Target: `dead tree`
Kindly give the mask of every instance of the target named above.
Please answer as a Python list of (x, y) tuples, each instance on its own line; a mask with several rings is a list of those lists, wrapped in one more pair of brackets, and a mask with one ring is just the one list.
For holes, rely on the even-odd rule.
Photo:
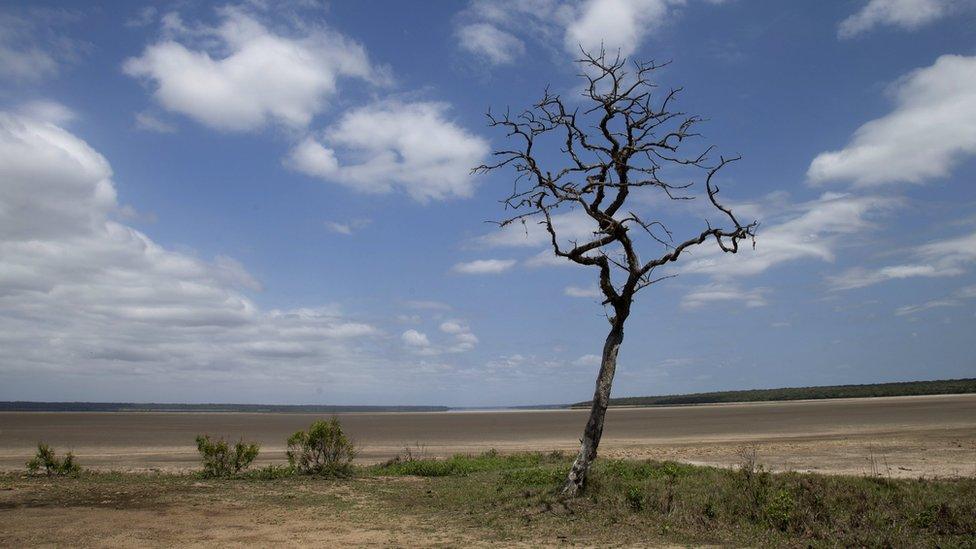
[[(518, 115), (497, 116), (488, 112), (489, 126), (506, 129), (508, 138), (518, 142), (513, 148), (494, 152), (495, 162), (474, 169), (482, 173), (509, 166), (516, 172), (512, 194), (503, 202), (514, 214), (500, 223), (503, 227), (518, 222), (537, 221), (547, 230), (555, 256), (599, 270), (599, 286), (611, 328), (606, 338), (589, 417), (584, 430), (579, 451), (562, 491), (564, 495), (575, 496), (582, 490), (600, 442), (619, 350), (636, 293), (672, 275), (660, 271), (690, 248), (713, 240), (721, 252), (736, 253), (742, 240), (755, 240), (756, 221), (744, 225), (718, 198), (719, 189), (714, 180), (720, 170), (740, 157), (712, 159), (712, 147), (697, 146), (691, 155), (686, 150), (694, 144), (701, 117), (671, 110), (681, 88), (660, 94), (650, 76), (662, 66), (653, 62), (634, 62), (632, 71), (624, 58), (584, 52), (580, 62), (585, 83), (581, 107), (547, 91), (541, 101)], [(632, 197), (639, 193), (661, 193), (665, 204), (704, 196), (709, 212), (720, 219), (714, 224), (704, 217), (704, 228), (685, 240), (676, 240), (662, 216), (653, 220), (636, 212)], [(593, 233), (584, 240), (565, 241), (552, 218), (558, 208), (579, 208), (593, 224)], [(560, 157), (564, 165), (554, 170), (543, 166), (543, 158)], [(643, 260), (637, 250), (646, 245), (654, 248), (654, 259)], [(551, 138), (551, 156), (544, 152), (543, 139)], [(689, 171), (695, 172), (687, 181), (674, 179)], [(704, 183), (696, 188), (695, 179)]]

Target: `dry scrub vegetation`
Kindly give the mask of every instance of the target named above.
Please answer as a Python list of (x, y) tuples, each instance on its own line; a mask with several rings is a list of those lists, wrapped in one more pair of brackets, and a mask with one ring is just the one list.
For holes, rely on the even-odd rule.
[[(418, 458), (414, 451), (384, 464), (352, 469), (351, 476), (341, 478), (299, 475), (282, 466), (244, 472), (231, 479), (202, 481), (199, 475), (84, 473), (74, 479), (0, 475), (0, 507), (6, 527), (0, 531), (0, 546), (63, 542), (68, 539), (81, 545), (205, 544), (214, 542), (264, 544), (271, 543), (320, 544), (330, 542), (409, 545), (538, 544), (575, 543), (587, 545), (719, 544), (775, 546), (972, 546), (976, 537), (976, 479), (901, 479), (766, 472), (747, 453), (741, 467), (733, 470), (666, 462), (605, 459), (597, 462), (585, 495), (575, 499), (559, 498), (558, 489), (572, 461), (561, 453), (484, 454), (439, 460)], [(53, 512), (66, 520), (43, 522)]]

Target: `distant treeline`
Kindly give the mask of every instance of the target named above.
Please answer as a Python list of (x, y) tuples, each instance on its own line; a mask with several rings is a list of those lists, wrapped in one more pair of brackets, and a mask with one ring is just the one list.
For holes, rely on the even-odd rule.
[(239, 412), (262, 413), (313, 413), (320, 414), (358, 412), (428, 412), (447, 411), (449, 407), (439, 406), (345, 406), (323, 405), (277, 405), (255, 404), (189, 404), (167, 403), (109, 403), (87, 402), (46, 402), (9, 401), (0, 403), (0, 411), (35, 411), (76, 412), (80, 411), (95, 412)]
[[(742, 402), (871, 397), (950, 394), (976, 393), (976, 378), (853, 385), (842, 385), (712, 392), (678, 395), (612, 398), (609, 406), (652, 406)], [(591, 401), (575, 403), (571, 407), (590, 407)]]

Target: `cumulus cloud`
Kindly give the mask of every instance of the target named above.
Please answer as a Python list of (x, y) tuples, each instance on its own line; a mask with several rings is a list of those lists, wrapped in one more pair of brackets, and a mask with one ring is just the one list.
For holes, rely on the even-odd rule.
[[(687, 4), (684, 0), (475, 0), (462, 12), (456, 36), (460, 47), (497, 65), (510, 63), (524, 51), (524, 38), (537, 40), (552, 48), (558, 48), (573, 56), (579, 55), (581, 46), (589, 51), (597, 51), (602, 47), (613, 54), (619, 51), (623, 57), (635, 53), (648, 38), (675, 19), (677, 10)], [(717, 4), (721, 1), (712, 0), (708, 3)]]
[(893, 26), (908, 30), (914, 30), (947, 16), (955, 0), (869, 0), (861, 9), (841, 22), (838, 28), (838, 36), (844, 39), (856, 36), (882, 25)]
[(524, 43), (513, 35), (487, 23), (475, 23), (462, 26), (457, 30), (457, 37), (462, 48), (471, 53), (482, 56), (490, 63), (494, 65), (500, 65), (513, 63), (519, 57), (523, 55), (525, 50)]
[(440, 331), (452, 337), (453, 341), (444, 348), (444, 351), (453, 353), (470, 351), (476, 346), (479, 340), (466, 323), (460, 320), (448, 320), (441, 323), (439, 327)]
[(683, 4), (682, 0), (589, 0), (577, 6), (575, 16), (565, 30), (564, 45), (567, 51), (574, 52), (579, 50), (580, 46), (587, 51), (597, 51), (601, 46), (612, 52), (619, 51), (622, 56), (629, 56), (639, 47), (647, 35), (658, 29), (667, 22), (667, 17), (672, 6)]
[(438, 328), (448, 339), (435, 342), (431, 341), (427, 334), (411, 328), (402, 333), (401, 339), (406, 346), (412, 349), (414, 353), (424, 356), (432, 356), (467, 352), (473, 350), (479, 341), (477, 337), (462, 320), (448, 320), (441, 323)]
[(457, 321), (451, 321), (445, 321), (440, 324), (439, 328), (442, 332), (450, 334), (457, 334), (469, 331), (468, 328)]
[(405, 345), (412, 347), (430, 347), (430, 342), (426, 334), (410, 328), (402, 333), (401, 338)]
[(163, 18), (163, 37), (146, 48), (140, 56), (128, 59), (123, 66), (125, 73), (146, 82), (152, 87), (154, 99), (165, 109), (186, 115), (209, 127), (229, 131), (254, 130), (274, 121), (295, 128), (305, 128), (314, 116), (324, 111), (337, 91), (337, 81), (343, 77), (378, 84), (388, 81), (386, 70), (373, 66), (362, 45), (327, 27), (302, 26), (288, 31), (270, 28), (252, 13), (241, 7), (228, 6), (218, 10), (220, 21), (216, 26), (198, 25), (187, 26), (177, 14), (171, 13)]
[(499, 274), (509, 270), (517, 263), (515, 259), (481, 259), (468, 262), (463, 262), (455, 264), (452, 268), (452, 272), (463, 274), (479, 275), (492, 274)]
[(321, 140), (310, 135), (294, 148), (284, 162), (290, 169), (368, 193), (388, 193), (398, 189), (420, 202), (472, 196), (476, 182), (470, 172), (488, 154), (488, 145), (485, 140), (468, 132), (447, 118), (449, 107), (446, 103), (430, 102), (403, 103), (396, 101), (383, 101), (348, 111), (322, 133)]
[(965, 268), (976, 261), (976, 232), (970, 234), (933, 242), (906, 251), (912, 262), (885, 266), (873, 269), (857, 267), (827, 279), (833, 289), (842, 290), (860, 288), (891, 280), (914, 278), (928, 278), (957, 276), (966, 272)]
[(81, 139), (54, 124), (16, 114), (0, 113), (0, 361), (8, 388), (12, 379), (44, 378), (50, 384), (83, 376), (112, 375), (113, 383), (123, 384), (131, 375), (160, 384), (206, 379), (233, 369), (235, 379), (272, 377), (286, 386), (306, 385), (312, 371), (350, 384), (387, 360), (370, 349), (383, 334), (372, 324), (350, 318), (335, 307), (261, 311), (243, 291), (261, 289), (240, 263), (223, 255), (209, 261), (164, 248), (141, 232), (111, 219), (119, 209), (110, 163)]
[(840, 150), (821, 153), (811, 162), (807, 174), (810, 183), (817, 184), (833, 181), (849, 181), (859, 187), (870, 187), (893, 183), (919, 183), (948, 175), (954, 166), (976, 153), (976, 56), (943, 55), (933, 65), (913, 71), (896, 82), (890, 90), (896, 100), (894, 110), (888, 114), (865, 124), (858, 129), (847, 146)]

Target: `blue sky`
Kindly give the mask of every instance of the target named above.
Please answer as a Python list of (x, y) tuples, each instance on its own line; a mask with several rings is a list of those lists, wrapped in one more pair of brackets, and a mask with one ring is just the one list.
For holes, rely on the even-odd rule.
[[(604, 46), (636, 58), (674, 61), (655, 75), (662, 87), (684, 86), (680, 108), (707, 117), (706, 142), (744, 159), (722, 173), (723, 195), (743, 216), (761, 220), (756, 249), (725, 258), (703, 247), (668, 271), (679, 276), (641, 292), (627, 327), (614, 396), (976, 376), (976, 190), (976, 6), (965, 0), (851, 0), (824, 2), (667, 0), (503, 1), (494, 2), (170, 3), (4, 3), (0, 12), (0, 400), (56, 400), (489, 405), (569, 402), (589, 398), (607, 323), (594, 291), (596, 274), (581, 267), (553, 265), (537, 232), (499, 231), (485, 221), (501, 219), (513, 173), (469, 174), (506, 140), (486, 125), (484, 111), (525, 108), (549, 88), (575, 102), (579, 92), (577, 48)], [(691, 232), (702, 223), (700, 210), (647, 197), (635, 206)], [(564, 230), (581, 231), (578, 212), (565, 212)], [(561, 159), (549, 150), (543, 159), (555, 167)]]

